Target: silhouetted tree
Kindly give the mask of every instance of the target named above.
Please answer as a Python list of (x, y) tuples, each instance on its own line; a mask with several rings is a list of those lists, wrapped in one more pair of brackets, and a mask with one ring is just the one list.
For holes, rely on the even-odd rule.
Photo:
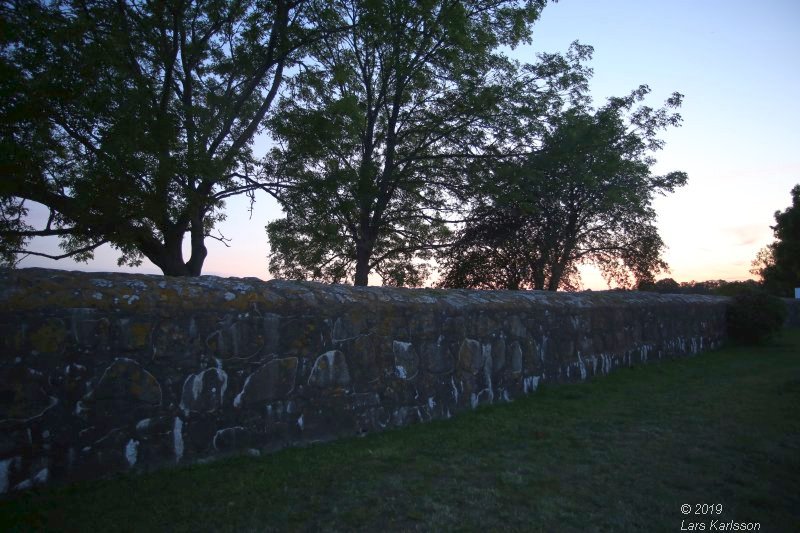
[(772, 228), (776, 240), (761, 250), (754, 261), (751, 273), (760, 276), (765, 289), (775, 295), (789, 297), (794, 296), (793, 289), (800, 286), (800, 184), (792, 188), (792, 204), (782, 212), (776, 211), (774, 215), (776, 223)]
[(610, 98), (608, 104), (594, 112), (583, 106), (556, 115), (542, 138), (541, 146), (517, 163), (501, 166), (485, 178), (484, 198), (474, 207), (472, 220), (459, 231), (454, 247), (439, 258), (445, 272), (441, 284), (448, 287), (561, 289), (574, 290), (579, 286), (578, 265), (585, 262), (597, 265), (606, 278), (626, 287), (631, 285), (630, 275), (639, 280), (652, 280), (654, 274), (667, 268), (661, 257), (664, 245), (655, 228), (655, 213), (650, 205), (654, 195), (672, 191), (686, 182), (686, 175), (680, 171), (657, 177), (649, 170), (654, 161), (650, 153), (663, 147), (655, 135), (662, 129), (680, 124), (680, 115), (669, 110), (680, 105), (682, 96), (676, 92), (658, 111), (646, 106), (635, 107), (650, 91), (643, 85), (627, 98)]
[(654, 282), (655, 281), (645, 279), (640, 281), (637, 285), (637, 290), (649, 292), (656, 292), (664, 294), (668, 294), (689, 293), (693, 292), (687, 283), (679, 283), (672, 278), (664, 278)]
[[(551, 56), (542, 66), (519, 69), (494, 51), (501, 45), (512, 45), (529, 37), (531, 27), (545, 1), (404, 1), (372, 2), (352, 0), (336, 3), (337, 14), (352, 27), (352, 31), (327, 37), (313, 47), (313, 59), (298, 77), (271, 124), (278, 144), (270, 156), (271, 171), (286, 181), (280, 200), (287, 216), (267, 226), (271, 247), (270, 272), (283, 277), (332, 281), (352, 280), (356, 285), (367, 285), (370, 272), (378, 272), (385, 284), (419, 285), (427, 274), (424, 262), (449, 234), (445, 214), (458, 206), (465, 193), (467, 168), (477, 160), (495, 156), (510, 137), (497, 107), (515, 87), (547, 77), (553, 85), (569, 66), (558, 56)], [(542, 85), (541, 103), (553, 92)]]
[[(168, 275), (199, 275), (207, 253), (205, 238), (226, 239), (212, 233), (215, 223), (224, 218), (224, 199), (267, 187), (251, 152), (252, 141), (277, 96), (286, 71), (298, 65), (301, 47), (317, 38), (330, 21), (325, 2), (308, 0), (235, 0), (138, 2), (130, 0), (3, 1), (1, 5), (3, 28), (0, 46), (0, 121), (3, 159), (0, 189), (0, 251), (8, 263), (21, 253), (88, 260), (96, 247), (108, 242), (121, 252), (119, 264), (139, 265), (145, 256)], [(63, 255), (32, 252), (26, 245), (36, 236), (59, 236)], [(50, 216), (43, 227), (32, 227), (26, 216), (31, 201), (48, 207)], [(182, 245), (187, 232), (192, 252), (187, 261), (183, 256)]]

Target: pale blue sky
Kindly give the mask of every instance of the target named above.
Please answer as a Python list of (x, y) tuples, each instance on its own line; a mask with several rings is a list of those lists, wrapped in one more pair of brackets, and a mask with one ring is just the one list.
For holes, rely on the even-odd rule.
[[(574, 39), (594, 47), (592, 94), (598, 105), (608, 96), (625, 94), (644, 82), (652, 88), (650, 105), (660, 105), (674, 90), (684, 94), (683, 126), (664, 135), (667, 145), (658, 155), (657, 171), (686, 170), (690, 183), (669, 197), (656, 200), (660, 232), (669, 249), (665, 257), (672, 268), (670, 276), (680, 281), (712, 279), (747, 279), (751, 262), (759, 248), (772, 241), (773, 211), (789, 206), (791, 187), (800, 180), (800, 1), (764, 0), (758, 3), (738, 1), (564, 0), (548, 6), (534, 29), (534, 42), (513, 52), (520, 61), (533, 61), (537, 52), (565, 51)], [(228, 220), (219, 227), (232, 241), (230, 249), (211, 241), (204, 273), (231, 276), (252, 276), (268, 279), (265, 224), (281, 215), (274, 201), (262, 195), (250, 220), (244, 198), (228, 202)], [(101, 249), (88, 265), (29, 257), (19, 265), (96, 271), (117, 270), (114, 250)], [(584, 272), (585, 287), (603, 289), (606, 284), (588, 268)], [(137, 272), (160, 273), (157, 268), (146, 262)], [(53, 249), (53, 241), (39, 240), (36, 249)]]

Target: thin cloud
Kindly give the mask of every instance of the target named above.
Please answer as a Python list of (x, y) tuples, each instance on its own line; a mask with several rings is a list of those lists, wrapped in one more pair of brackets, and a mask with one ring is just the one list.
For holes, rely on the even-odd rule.
[(750, 246), (760, 244), (764, 242), (769, 238), (771, 231), (769, 228), (759, 224), (751, 224), (747, 225), (726, 228), (726, 232), (730, 234), (735, 240), (735, 244), (739, 246)]

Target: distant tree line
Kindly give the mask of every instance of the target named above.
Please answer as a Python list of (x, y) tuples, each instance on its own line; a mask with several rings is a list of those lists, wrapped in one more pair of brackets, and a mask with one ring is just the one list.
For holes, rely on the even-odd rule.
[[(277, 0), (139, 1), (130, 0), (7, 0), (0, 2), (4, 30), (0, 39), (0, 173), (0, 258), (11, 265), (27, 254), (88, 261), (97, 247), (107, 243), (120, 252), (119, 264), (139, 265), (146, 257), (169, 276), (201, 275), (208, 239), (229, 240), (214, 227), (225, 218), (225, 200), (262, 191), (277, 199), (286, 216), (266, 226), (271, 248), (268, 268), (274, 276), (366, 285), (373, 274), (389, 285), (418, 286), (434, 278), (444, 287), (570, 290), (580, 287), (579, 264), (597, 264), (606, 279), (626, 288), (654, 282), (656, 274), (667, 270), (651, 200), (687, 183), (685, 172), (653, 175), (654, 154), (664, 146), (659, 133), (680, 123), (681, 94), (673, 93), (659, 109), (646, 105), (647, 85), (593, 108), (589, 95), (591, 47), (576, 42), (564, 53), (542, 53), (530, 65), (513, 61), (501, 50), (527, 42), (547, 0)], [(34, 251), (30, 245), (38, 236), (59, 236), (62, 254)], [(28, 215), (32, 201), (49, 209), (48, 221), (34, 227)], [(252, 143), (260, 133), (272, 141), (266, 157), (255, 156)]]
[(636, 290), (650, 292), (655, 292), (663, 294), (693, 294), (727, 296), (732, 296), (744, 292), (752, 292), (761, 290), (761, 284), (754, 279), (739, 281), (713, 280), (682, 282), (678, 282), (671, 278), (664, 278), (654, 282), (650, 281), (640, 282)]

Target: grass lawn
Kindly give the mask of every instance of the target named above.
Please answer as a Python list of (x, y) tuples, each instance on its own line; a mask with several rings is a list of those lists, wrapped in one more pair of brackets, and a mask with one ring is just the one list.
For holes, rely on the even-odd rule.
[[(535, 394), (512, 403), (481, 408), (449, 420), (258, 457), (246, 457), (29, 493), (0, 501), (0, 530), (48, 529), (86, 531), (140, 531), (399, 530), (648, 531), (678, 531), (703, 522), (706, 529), (731, 522), (760, 522), (761, 531), (800, 531), (800, 330), (791, 330), (767, 346), (755, 348), (733, 347), (691, 358), (634, 367), (588, 383), (543, 387)], [(681, 504), (722, 504), (721, 515), (682, 515)]]

